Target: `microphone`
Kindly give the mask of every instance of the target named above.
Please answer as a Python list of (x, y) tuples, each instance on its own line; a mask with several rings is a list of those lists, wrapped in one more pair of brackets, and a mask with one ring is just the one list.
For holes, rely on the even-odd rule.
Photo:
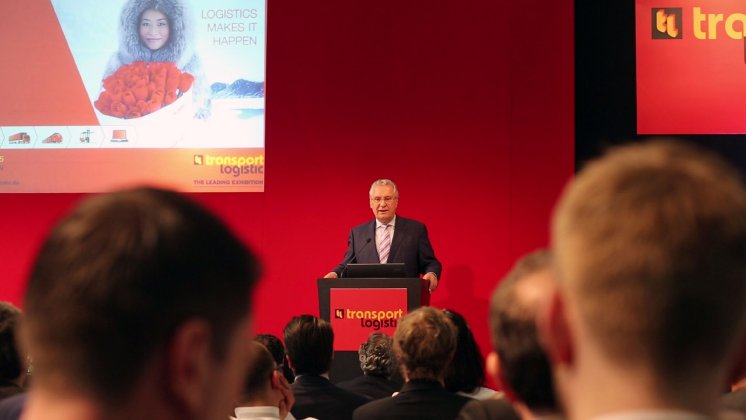
[(353, 258), (349, 261), (351, 262), (346, 263), (344, 268), (340, 274), (340, 278), (343, 278), (346, 272), (349, 265), (350, 264), (351, 264), (353, 260), (357, 260), (357, 255), (358, 253), (363, 251), (368, 245), (368, 244), (372, 242), (372, 238), (369, 237), (364, 244), (360, 249), (359, 252), (353, 254)]

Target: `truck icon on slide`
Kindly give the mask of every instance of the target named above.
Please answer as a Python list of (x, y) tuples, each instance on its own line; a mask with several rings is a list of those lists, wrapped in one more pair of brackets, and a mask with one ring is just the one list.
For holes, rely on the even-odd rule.
[(25, 132), (19, 132), (9, 136), (8, 140), (9, 144), (29, 144), (30, 142), (30, 136)]

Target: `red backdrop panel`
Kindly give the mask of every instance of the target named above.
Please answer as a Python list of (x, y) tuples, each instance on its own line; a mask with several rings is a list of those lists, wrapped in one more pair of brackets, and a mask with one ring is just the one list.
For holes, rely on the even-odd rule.
[[(566, 0), (401, 2), (392, 0), (369, 3), (332, 0), (324, 2), (269, 1), (268, 15), (267, 120), (267, 172), (265, 193), (221, 193), (192, 195), (221, 216), (264, 259), (264, 274), (255, 299), (255, 331), (281, 335), (284, 324), (295, 314), (318, 312), (316, 280), (342, 259), (349, 227), (372, 218), (366, 194), (372, 180), (388, 176), (400, 185), (399, 214), (426, 222), (435, 251), (444, 266), (441, 286), (432, 297), (432, 305), (461, 311), (471, 324), (484, 353), (489, 349), (486, 315), (490, 292), (518, 255), (547, 244), (549, 218), (554, 202), (573, 171), (573, 5)], [(3, 213), (0, 223), (1, 298), (19, 303), (32, 256), (52, 223), (82, 197), (78, 194), (42, 195), (0, 195)]]
[(746, 30), (743, 1), (711, 0), (705, 3), (694, 0), (636, 0), (636, 34), (638, 134), (721, 134), (746, 133), (746, 110), (743, 106), (743, 99), (746, 95), (746, 50), (744, 46), (744, 34)]

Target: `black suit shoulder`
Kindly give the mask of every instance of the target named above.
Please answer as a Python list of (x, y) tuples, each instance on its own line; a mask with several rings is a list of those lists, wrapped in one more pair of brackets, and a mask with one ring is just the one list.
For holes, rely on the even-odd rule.
[(724, 394), (721, 398), (721, 408), (726, 409), (736, 410), (746, 414), (746, 389), (741, 389), (736, 391)]
[(341, 388), (372, 400), (389, 397), (400, 388), (394, 381), (379, 376), (371, 375), (362, 375), (350, 380), (338, 383), (337, 385)]
[(347, 420), (352, 418), (352, 413), (355, 409), (370, 400), (340, 388), (331, 383), (328, 379), (318, 376), (308, 376), (304, 375), (297, 378), (295, 382), (291, 385), (296, 401), (291, 411), (296, 418), (314, 417), (320, 420)]
[(463, 406), (472, 399), (447, 391), (441, 386), (431, 382), (425, 382), (413, 383), (415, 381), (405, 384), (400, 393), (395, 396), (372, 401), (356, 409), (353, 416), (354, 420), (394, 419), (408, 419), (451, 420), (455, 418)]
[(509, 402), (501, 399), (491, 399), (489, 400), (473, 400), (464, 405), (459, 414), (456, 420), (520, 420), (520, 417)]

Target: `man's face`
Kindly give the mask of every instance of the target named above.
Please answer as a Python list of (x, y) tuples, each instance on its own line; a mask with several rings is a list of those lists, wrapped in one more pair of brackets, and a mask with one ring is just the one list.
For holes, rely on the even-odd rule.
[(378, 220), (382, 223), (389, 223), (395, 215), (398, 202), (398, 197), (395, 197), (393, 186), (387, 185), (382, 186), (378, 185), (373, 187), (370, 197), (370, 206), (377, 220)]

